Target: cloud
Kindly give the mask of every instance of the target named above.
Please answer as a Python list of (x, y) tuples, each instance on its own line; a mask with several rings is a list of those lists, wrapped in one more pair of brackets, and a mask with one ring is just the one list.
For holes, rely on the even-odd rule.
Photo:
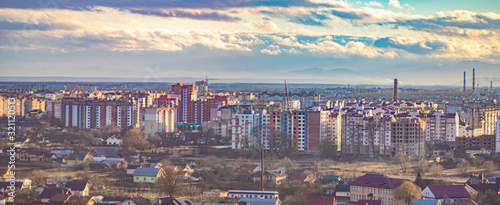
[(372, 1), (370, 2), (364, 4), (371, 7), (383, 7), (383, 6), (380, 2), (374, 1)]
[(236, 22), (242, 20), (238, 17), (235, 17), (225, 14), (213, 11), (193, 10), (184, 10), (172, 9), (168, 10), (156, 9), (147, 9), (149, 10), (141, 9), (131, 9), (130, 12), (145, 15), (164, 17), (186, 18), (200, 20), (222, 21), (227, 22)]
[(253, 23), (254, 27), (262, 30), (268, 32), (278, 32), (282, 30), (273, 22), (271, 21), (262, 21), (264, 22)]
[(398, 0), (389, 0), (388, 3), (388, 5), (390, 5), (395, 8), (401, 9), (402, 7), (399, 2)]
[(262, 52), (260, 53), (271, 55), (276, 55), (281, 53), (281, 51), (279, 50), (273, 50), (263, 49), (259, 51)]

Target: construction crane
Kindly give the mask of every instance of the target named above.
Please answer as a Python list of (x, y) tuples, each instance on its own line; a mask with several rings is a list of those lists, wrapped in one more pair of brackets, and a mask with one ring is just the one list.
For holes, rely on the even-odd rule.
[(287, 105), (288, 111), (290, 114), (292, 113), (290, 103), (289, 94), (288, 87), (286, 81), (287, 80), (284, 80), (285, 84), (285, 89), (287, 98), (287, 102), (286, 105)]
[(206, 94), (208, 94), (208, 81), (211, 80), (220, 80), (218, 79), (210, 78), (209, 80), (208, 76), (206, 76), (205, 81), (205, 82), (207, 89), (206, 93), (207, 92)]

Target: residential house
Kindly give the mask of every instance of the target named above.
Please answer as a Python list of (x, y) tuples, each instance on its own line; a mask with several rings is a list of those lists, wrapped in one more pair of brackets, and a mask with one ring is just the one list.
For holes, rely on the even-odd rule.
[(127, 199), (121, 202), (120, 205), (151, 205), (152, 203), (148, 200), (142, 197), (134, 197), (130, 199)]
[(10, 174), (11, 170), (9, 169), (0, 169), (0, 179), (5, 180), (3, 179), (8, 179), (10, 178)]
[(128, 176), (129, 175), (133, 175), (136, 169), (142, 166), (140, 165), (131, 165), (129, 164), (126, 168)]
[(46, 184), (56, 184), (65, 185), (69, 180), (65, 177), (49, 177), (48, 179), (47, 177)]
[(449, 205), (479, 205), (476, 202), (471, 199), (458, 199), (456, 200)]
[(312, 173), (304, 172), (296, 172), (292, 174), (291, 174), (289, 178), (291, 180), (296, 180), (308, 183), (314, 183), (317, 179)]
[(481, 184), (471, 185), (471, 187), (475, 189), (477, 191), (484, 194), (489, 190), (493, 191), (495, 193), (500, 194), (500, 183), (496, 182), (498, 183), (492, 184), (494, 183), (488, 184)]
[(49, 199), (49, 205), (63, 205), (68, 204), (69, 200), (70, 199), (72, 195), (70, 194), (65, 194), (57, 193)]
[(71, 181), (66, 183), (65, 188), (67, 188), (71, 191), (74, 196), (89, 196), (90, 184), (84, 181)]
[(97, 200), (100, 202), (98, 203), (107, 204), (114, 204), (118, 205), (122, 202), (126, 200), (130, 199), (130, 197), (122, 197), (108, 196), (104, 196), (101, 200)]
[(93, 148), (89, 153), (94, 157), (110, 157), (114, 158), (118, 157), (122, 157), (120, 153), (116, 148), (112, 147), (95, 147), (97, 148)]
[(67, 194), (71, 195), (73, 193), (68, 189), (64, 188), (44, 188), (42, 192), (40, 193), (38, 198), (39, 198), (41, 202), (48, 203), (50, 202), (50, 200), (54, 195), (59, 194)]
[(471, 174), (467, 182), (466, 183), (466, 184), (471, 185), (484, 184), (489, 183), (488, 179), (485, 178), (483, 174), (479, 174), (477, 175)]
[(334, 205), (336, 204), (334, 196), (307, 196), (305, 201), (305, 205)]
[(473, 195), (477, 194), (477, 191), (476, 191), (469, 186), (467, 185), (428, 185), (422, 192), (422, 198), (425, 199), (436, 199), (441, 201), (442, 203), (445, 198), (447, 203), (452, 203), (454, 200), (459, 199), (468, 199)]
[(128, 165), (128, 162), (123, 158), (106, 158), (99, 162), (102, 164), (104, 164), (108, 167), (113, 168), (125, 169)]
[(243, 198), (239, 200), (238, 204), (242, 203), (240, 202), (245, 202), (250, 205), (282, 205), (281, 201), (277, 198)]
[(382, 204), (387, 205), (392, 204), (396, 202), (393, 195), (394, 189), (398, 187), (405, 181), (410, 181), (405, 179), (389, 178), (384, 175), (377, 175), (367, 174), (357, 179), (349, 184), (350, 188), (350, 201), (355, 202), (359, 200), (365, 200), (369, 199), (369, 194), (373, 194), (372, 199), (376, 200), (380, 200)]
[(133, 177), (133, 181), (136, 182), (155, 183), (159, 181), (157, 180), (165, 174), (165, 173), (162, 168), (156, 168), (142, 167), (138, 167), (134, 172)]
[(228, 190), (228, 193), (227, 198), (269, 198), (276, 199), (279, 197), (279, 193), (276, 191), (265, 191), (245, 190)]
[(38, 149), (32, 148), (22, 148), (18, 153), (18, 159), (21, 161), (35, 161), (40, 162), (44, 160), (44, 154), (46, 153)]
[(332, 175), (327, 175), (325, 176), (321, 179), (320, 180), (323, 185), (329, 184), (332, 183), (336, 183), (336, 184), (343, 180), (340, 176)]
[(413, 205), (442, 205), (441, 201), (440, 200), (428, 199), (415, 199)]
[(356, 204), (357, 205), (380, 205), (383, 203), (379, 200), (358, 200)]
[(88, 164), (90, 163), (95, 160), (93, 158), (93, 157), (90, 153), (86, 152), (75, 151), (67, 156), (66, 159), (63, 160), (63, 163), (70, 165)]
[(161, 198), (158, 198), (157, 204), (160, 205), (194, 205), (196, 204), (187, 198), (182, 198), (184, 197), (179, 198), (165, 197)]
[(335, 187), (334, 194), (336, 198), (346, 199), (349, 199), (350, 197), (350, 188), (349, 183), (340, 183)]
[(491, 152), (491, 148), (487, 146), (481, 145), (476, 145), (474, 146), (469, 147), (464, 151), (468, 154), (475, 154), (473, 155), (480, 154), (485, 154), (489, 155)]
[(93, 205), (97, 203), (97, 201), (91, 196), (71, 196), (71, 197), (68, 202), (68, 204), (75, 205)]
[[(264, 180), (266, 183), (271, 182), (276, 184), (280, 184), (285, 180), (287, 176), (284, 172), (280, 171), (272, 172), (274, 171), (265, 171), (263, 176)], [(261, 176), (261, 171), (255, 172), (257, 173), (252, 174), (252, 179), (254, 183), (256, 182), (260, 182)]]
[(119, 136), (115, 135), (113, 136), (112, 136), (107, 139), (106, 138), (106, 143), (107, 145), (116, 146), (120, 145), (122, 142), (122, 138)]

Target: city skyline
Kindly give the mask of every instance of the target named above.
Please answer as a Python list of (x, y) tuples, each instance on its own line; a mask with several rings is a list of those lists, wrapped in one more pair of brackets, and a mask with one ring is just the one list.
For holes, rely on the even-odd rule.
[(471, 84), (472, 68), (476, 68), (476, 77), (482, 86), (500, 83), (500, 39), (498, 33), (500, 29), (500, 2), (487, 0), (471, 2), (439, 1), (318, 1), (276, 1), (254, 0), (229, 1), (225, 0), (211, 1), (99, 1), (46, 1), (24, 0), (15, 2), (2, 0), (0, 6), (0, 67), (4, 77), (44, 77), (63, 76), (79, 78), (104, 77), (152, 80), (189, 77), (200, 78), (207, 76), (239, 82), (281, 82), (285, 78), (291, 83), (369, 84), (391, 84), (394, 78), (398, 78), (403, 85), (442, 85), (462, 86), (463, 72), (467, 72), (468, 88)]

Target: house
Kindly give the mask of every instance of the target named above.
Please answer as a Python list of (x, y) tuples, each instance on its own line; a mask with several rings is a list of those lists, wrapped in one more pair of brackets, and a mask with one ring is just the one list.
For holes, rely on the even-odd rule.
[[(276, 172), (265, 171), (264, 174), (263, 178), (266, 183), (271, 182), (277, 184), (281, 184), (281, 182), (285, 180), (287, 176), (286, 174), (280, 171)], [(261, 176), (261, 172), (259, 171), (253, 174), (252, 175), (252, 179), (254, 183), (256, 182), (260, 182)]]
[(130, 199), (127, 199), (121, 202), (120, 205), (151, 205), (152, 203), (148, 200), (142, 197), (134, 197)]
[(128, 176), (129, 175), (133, 175), (135, 170), (140, 167), (142, 166), (140, 165), (131, 165), (129, 164), (126, 168)]
[(485, 154), (489, 155), (491, 152), (491, 151), (490, 147), (482, 145), (476, 145), (474, 146), (469, 147), (464, 151), (468, 154), (474, 154), (472, 155), (481, 154)]
[(477, 175), (471, 174), (467, 182), (466, 183), (466, 184), (471, 185), (484, 184), (489, 183), (488, 179), (485, 178), (483, 174), (479, 174)]
[(0, 177), (3, 181), (3, 179), (8, 179), (10, 178), (10, 174), (11, 170), (9, 169), (0, 169)]
[(73, 152), (72, 150), (68, 149), (52, 149), (49, 153), (54, 155), (59, 158), (63, 158), (67, 156)]
[(113, 158), (118, 157), (122, 157), (118, 150), (116, 148), (112, 147), (103, 147), (105, 148), (99, 147), (95, 147), (97, 148), (93, 148), (89, 153), (94, 157), (111, 157)]
[(40, 162), (44, 160), (44, 152), (38, 149), (32, 148), (22, 148), (18, 153), (18, 159), (21, 161), (35, 161)]
[(59, 184), (63, 185), (67, 183), (69, 180), (65, 177), (49, 177), (48, 179), (47, 177), (46, 184)]
[(120, 136), (115, 135), (113, 136), (112, 136), (107, 139), (106, 138), (106, 143), (107, 145), (116, 146), (121, 144), (122, 140)]
[(359, 200), (365, 200), (369, 199), (368, 195), (371, 194), (373, 195), (373, 199), (380, 200), (383, 205), (392, 204), (395, 202), (393, 194), (394, 189), (398, 187), (405, 181), (410, 181), (405, 179), (389, 178), (384, 175), (380, 175), (366, 174), (349, 184), (350, 188), (350, 201), (355, 202)]
[(57, 193), (49, 199), (49, 205), (63, 205), (68, 203), (72, 195), (70, 194), (65, 194)]
[(142, 167), (138, 167), (134, 172), (133, 177), (133, 181), (136, 182), (155, 183), (159, 181), (157, 180), (165, 174), (162, 168), (156, 168)]
[(88, 164), (95, 160), (93, 158), (93, 157), (90, 153), (86, 152), (75, 151), (68, 155), (63, 161), (63, 163), (70, 165)]
[(350, 187), (348, 183), (340, 183), (335, 187), (334, 194), (336, 198), (347, 199), (351, 198), (350, 197)]
[(484, 194), (489, 190), (493, 191), (495, 193), (500, 194), (500, 183), (496, 182), (498, 183), (492, 184), (483, 184), (471, 185), (471, 187), (475, 189), (477, 191)]
[(130, 199), (130, 197), (120, 197), (108, 196), (104, 196), (100, 201), (99, 199), (99, 203), (106, 204), (114, 204), (118, 205), (122, 202), (126, 200)]
[(325, 176), (321, 179), (320, 180), (323, 186), (324, 185), (325, 185), (333, 183), (337, 183), (343, 180), (340, 176), (332, 175), (327, 175)]
[(228, 193), (227, 198), (263, 198), (268, 199), (266, 198), (276, 199), (279, 197), (279, 193), (276, 191), (265, 191), (245, 190), (228, 190)]
[(486, 179), (491, 183), (500, 183), (500, 175), (495, 175), (497, 176), (493, 176)]
[(458, 199), (456, 200), (449, 205), (479, 205), (476, 202), (470, 199)]
[(90, 185), (89, 183), (82, 181), (71, 181), (66, 183), (65, 188), (67, 188), (71, 191), (74, 196), (87, 196), (89, 195)]
[(305, 205), (334, 205), (336, 204), (334, 196), (307, 196), (305, 201)]
[(70, 190), (65, 188), (44, 188), (42, 192), (40, 194), (38, 198), (39, 198), (41, 202), (48, 203), (53, 196), (57, 194), (72, 194)]
[(184, 197), (178, 198), (164, 197), (162, 198), (158, 198), (157, 204), (162, 205), (194, 205), (196, 204), (187, 198), (182, 198)]
[(467, 185), (428, 185), (422, 192), (422, 198), (425, 199), (436, 199), (441, 201), (442, 203), (445, 198), (447, 203), (452, 203), (454, 200), (459, 199), (468, 199), (473, 195), (477, 194), (477, 191), (476, 191), (469, 186)]
[(356, 204), (357, 205), (380, 205), (382, 204), (380, 200), (358, 200)]
[(71, 196), (71, 197), (68, 202), (68, 204), (77, 205), (93, 205), (97, 203), (97, 201), (91, 196)]
[(246, 204), (253, 205), (280, 205), (282, 204), (280, 200), (277, 198), (243, 198), (239, 200), (238, 204), (243, 203), (241, 202), (246, 202)]
[(440, 200), (428, 199), (415, 199), (413, 205), (442, 205), (441, 201)]
[(105, 164), (107, 167), (114, 168), (119, 168), (124, 169), (128, 166), (128, 162), (123, 158), (105, 158), (100, 161), (101, 164)]
[(292, 180), (296, 180), (313, 184), (317, 179), (312, 173), (302, 172), (296, 172), (291, 175), (290, 175), (289, 179)]

